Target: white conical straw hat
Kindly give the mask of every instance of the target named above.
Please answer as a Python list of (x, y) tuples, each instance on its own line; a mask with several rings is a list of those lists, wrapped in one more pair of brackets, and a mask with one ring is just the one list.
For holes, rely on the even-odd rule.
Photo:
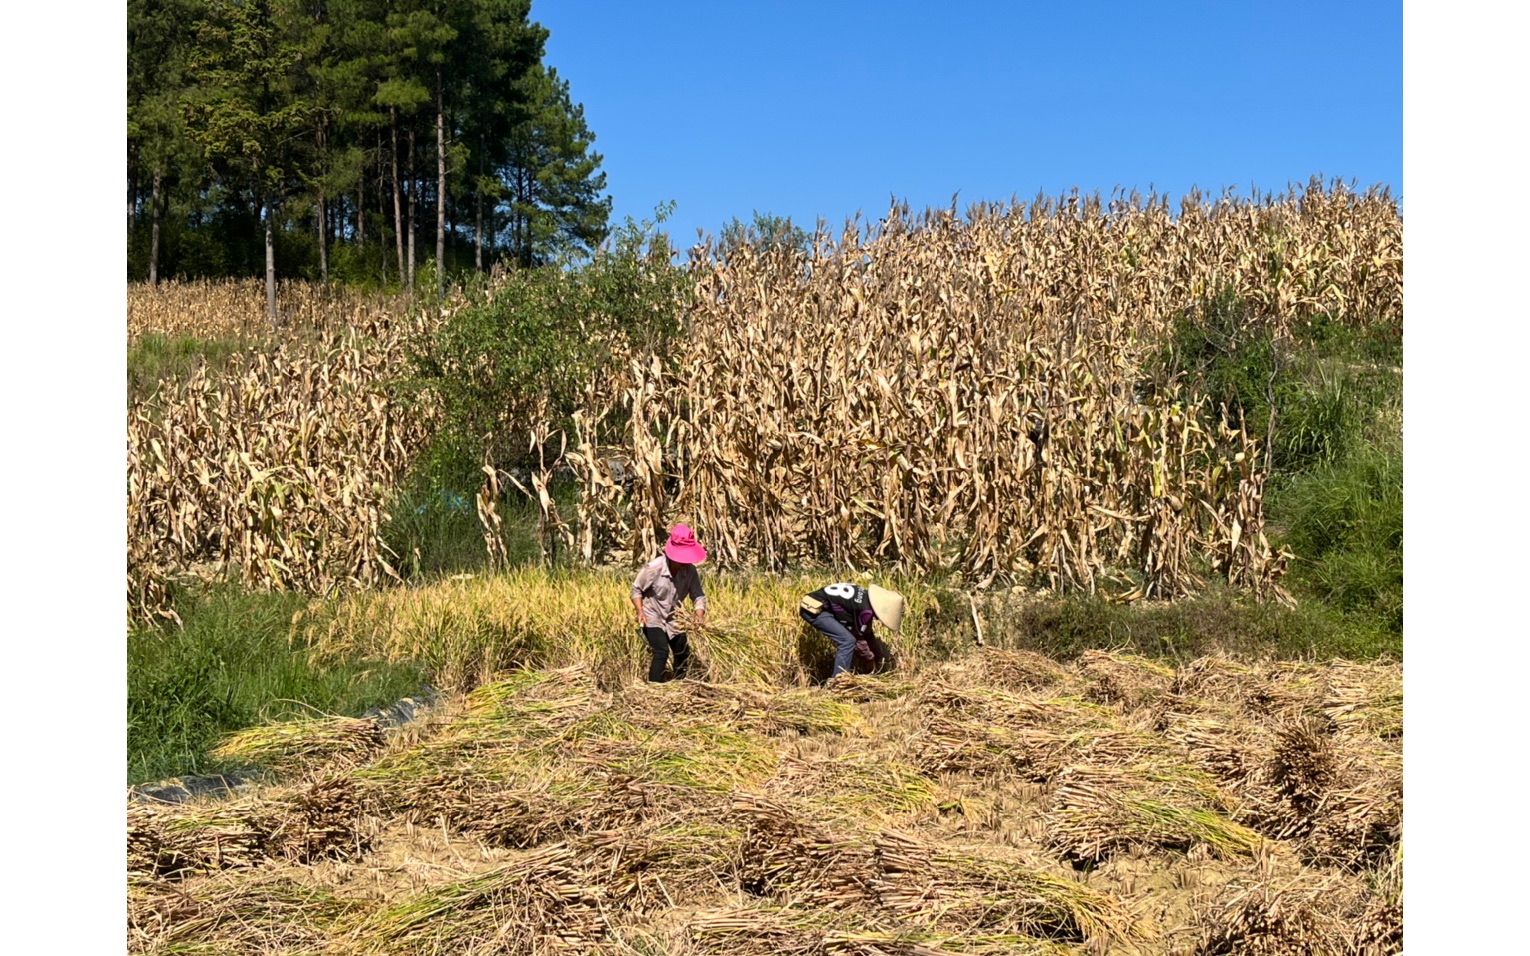
[(867, 591), (872, 608), (878, 620), (895, 632), (899, 630), (904, 610), (904, 598), (898, 593), (873, 585), (867, 585)]

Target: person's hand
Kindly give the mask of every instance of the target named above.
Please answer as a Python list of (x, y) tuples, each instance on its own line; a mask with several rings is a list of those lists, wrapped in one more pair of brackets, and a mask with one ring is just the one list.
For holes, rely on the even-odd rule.
[(699, 609), (694, 612), (694, 620), (699, 625), (705, 625), (706, 613), (705, 609)]

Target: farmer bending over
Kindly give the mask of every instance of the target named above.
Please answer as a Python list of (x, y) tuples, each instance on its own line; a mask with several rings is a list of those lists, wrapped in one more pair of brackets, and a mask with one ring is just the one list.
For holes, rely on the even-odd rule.
[(649, 644), (652, 656), (648, 674), (649, 682), (662, 682), (671, 651), (674, 657), (673, 679), (684, 679), (690, 655), (686, 635), (675, 631), (674, 615), (684, 597), (691, 597), (696, 621), (701, 624), (705, 619), (706, 600), (695, 565), (705, 562), (707, 553), (696, 541), (692, 530), (684, 524), (677, 524), (672, 529), (663, 553), (641, 568), (632, 587), (631, 596), (636, 609), (640, 631)]
[(871, 663), (885, 661), (886, 653), (881, 641), (872, 633), (872, 622), (877, 619), (895, 632), (899, 629), (905, 601), (901, 595), (874, 585), (864, 586), (837, 582), (805, 595), (799, 606), (801, 617), (831, 641), (836, 649), (831, 679), (850, 669), (854, 654)]

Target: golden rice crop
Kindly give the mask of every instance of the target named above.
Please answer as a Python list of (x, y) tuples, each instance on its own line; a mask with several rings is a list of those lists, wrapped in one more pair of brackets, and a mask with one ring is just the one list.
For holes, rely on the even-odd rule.
[[(445, 688), (469, 687), (502, 670), (589, 664), (605, 686), (621, 685), (637, 674), (647, 647), (639, 635), (629, 595), (633, 574), (617, 572), (567, 572), (538, 568), (522, 568), (404, 589), (352, 595), (335, 604), (316, 602), (310, 615), (299, 621), (299, 630), (320, 654), (421, 662)], [(811, 675), (803, 663), (799, 641), (828, 652), (829, 643), (807, 627), (795, 611), (801, 596), (827, 583), (824, 578), (801, 573), (786, 575), (711, 574), (702, 570), (708, 605), (706, 625), (697, 627), (688, 612), (679, 618), (689, 631), (692, 676), (712, 682), (766, 686), (805, 682)], [(909, 603), (900, 635), (888, 635), (890, 645), (912, 664), (929, 629), (923, 622), (936, 599), (928, 587), (912, 582), (892, 582)]]

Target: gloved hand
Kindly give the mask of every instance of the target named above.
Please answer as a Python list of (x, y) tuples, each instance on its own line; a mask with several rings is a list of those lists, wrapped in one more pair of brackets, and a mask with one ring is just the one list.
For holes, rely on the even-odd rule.
[(875, 661), (875, 655), (866, 639), (861, 639), (856, 642), (855, 649), (857, 654), (864, 660), (871, 661)]

